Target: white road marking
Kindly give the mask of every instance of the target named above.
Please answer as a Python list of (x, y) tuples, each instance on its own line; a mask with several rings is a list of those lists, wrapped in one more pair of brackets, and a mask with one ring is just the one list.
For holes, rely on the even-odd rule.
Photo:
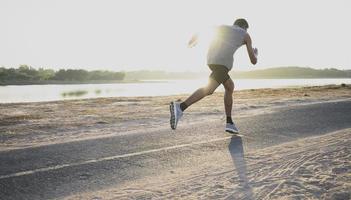
[(138, 152), (112, 156), (95, 159), (79, 162), (75, 163), (65, 164), (48, 167), (31, 170), (14, 173), (6, 175), (2, 175), (0, 176), (0, 180), (3, 179), (22, 176), (34, 174), (40, 172), (46, 172), (60, 169), (68, 167), (78, 166), (81, 165), (94, 163), (122, 158), (130, 157), (135, 156), (164, 151), (175, 149), (192, 146), (195, 145), (199, 145), (209, 143), (226, 140), (227, 140), (233, 137), (231, 136), (227, 136), (229, 137), (220, 138), (199, 142), (184, 144), (167, 147), (156, 149), (149, 150)]

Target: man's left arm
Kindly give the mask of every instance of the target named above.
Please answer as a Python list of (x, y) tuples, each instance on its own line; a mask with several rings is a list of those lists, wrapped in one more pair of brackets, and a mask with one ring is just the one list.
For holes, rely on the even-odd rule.
[(252, 45), (252, 41), (250, 35), (247, 33), (244, 39), (244, 43), (246, 44), (247, 50), (251, 63), (255, 65), (257, 62), (257, 58), (258, 52), (257, 48), (253, 48)]

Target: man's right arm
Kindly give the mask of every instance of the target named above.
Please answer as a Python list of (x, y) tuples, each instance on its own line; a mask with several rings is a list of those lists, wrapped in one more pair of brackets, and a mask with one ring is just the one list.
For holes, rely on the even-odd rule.
[(257, 48), (253, 49), (252, 45), (252, 41), (250, 35), (247, 33), (245, 36), (244, 41), (246, 45), (248, 54), (250, 59), (251, 63), (255, 65), (257, 62), (257, 56), (256, 58), (257, 52)]
[(197, 45), (198, 39), (198, 34), (194, 34), (191, 39), (190, 39), (188, 43), (188, 47), (191, 48)]

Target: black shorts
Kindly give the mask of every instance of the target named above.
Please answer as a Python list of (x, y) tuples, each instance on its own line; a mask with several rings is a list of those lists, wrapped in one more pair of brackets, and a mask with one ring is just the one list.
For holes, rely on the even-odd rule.
[(210, 64), (212, 65), (208, 65), (212, 72), (209, 77), (216, 81), (220, 84), (221, 84), (228, 80), (230, 77), (228, 73), (229, 72), (228, 68), (222, 65), (216, 65)]

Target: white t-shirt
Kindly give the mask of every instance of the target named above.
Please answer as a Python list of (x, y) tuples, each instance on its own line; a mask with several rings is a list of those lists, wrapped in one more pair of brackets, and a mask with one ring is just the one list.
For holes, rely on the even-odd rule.
[(224, 25), (217, 27), (215, 35), (210, 44), (209, 49), (207, 55), (207, 65), (213, 64), (226, 66), (231, 71), (233, 64), (233, 56), (237, 49), (243, 45), (245, 36), (247, 34), (246, 30), (239, 27), (235, 25), (231, 26)]

